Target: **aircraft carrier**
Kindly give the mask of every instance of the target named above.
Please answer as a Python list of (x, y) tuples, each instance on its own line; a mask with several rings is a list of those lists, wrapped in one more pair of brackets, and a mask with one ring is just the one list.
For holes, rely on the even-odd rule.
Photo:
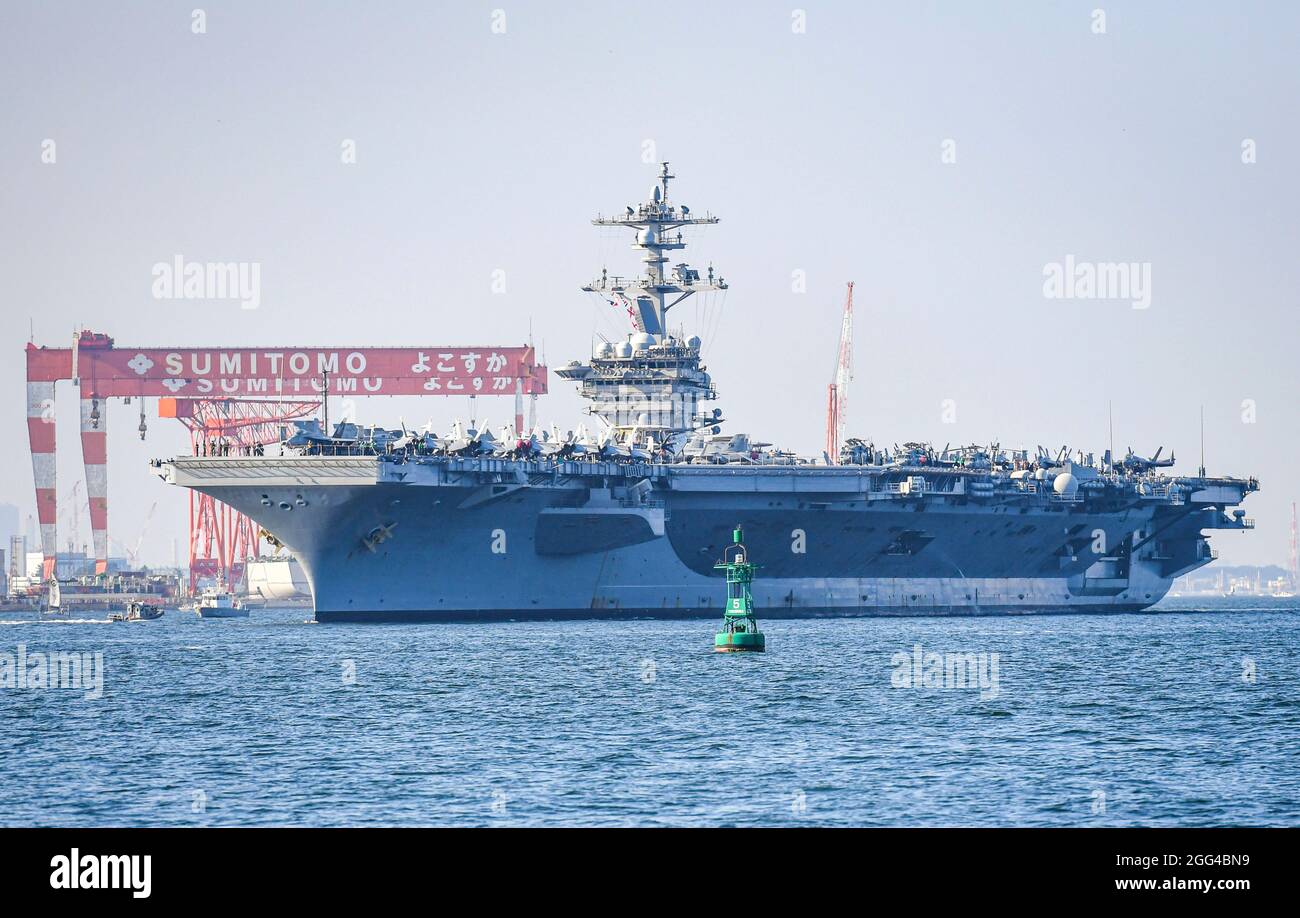
[(752, 587), (757, 608), (763, 616), (1119, 612), (1145, 609), (1162, 599), (1174, 579), (1214, 559), (1206, 532), (1254, 527), (1237, 505), (1259, 485), (1253, 478), (1172, 475), (1172, 458), (1004, 448), (995, 445), (937, 449), (921, 442), (886, 448), (850, 439), (838, 455), (802, 458), (741, 434), (723, 433), (715, 386), (701, 359), (701, 339), (669, 328), (669, 311), (688, 298), (726, 290), (724, 278), (682, 262), (683, 228), (719, 222), (672, 200), (666, 163), (645, 203), (593, 223), (631, 230), (645, 270), (636, 278), (602, 274), (583, 288), (627, 312), (631, 331), (556, 372), (579, 386), (597, 428), (493, 431), (458, 422), (448, 434), (299, 422), (292, 437), (256, 456), (182, 456), (156, 465), (164, 480), (213, 496), (257, 521), (270, 539), (291, 551), (307, 574), (318, 621), (385, 621), (640, 616), (717, 616), (723, 584), (713, 567), (738, 523), (760, 571)]

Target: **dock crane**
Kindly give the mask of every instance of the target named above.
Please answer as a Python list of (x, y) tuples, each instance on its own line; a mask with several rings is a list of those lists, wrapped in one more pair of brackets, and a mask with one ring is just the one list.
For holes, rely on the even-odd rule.
[(840, 445), (845, 431), (848, 383), (853, 379), (852, 355), (853, 303), (854, 281), (847, 282), (847, 291), (835, 367), (829, 388), (825, 455), (828, 464), (839, 464)]

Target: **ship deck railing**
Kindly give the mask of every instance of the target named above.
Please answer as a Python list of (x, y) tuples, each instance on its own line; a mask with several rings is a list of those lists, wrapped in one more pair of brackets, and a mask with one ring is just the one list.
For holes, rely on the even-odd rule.
[(1181, 489), (1176, 487), (1162, 486), (1139, 488), (1139, 496), (1156, 500), (1166, 501), (1174, 505), (1181, 505), (1186, 501)]
[[(589, 457), (545, 457), (513, 458), (507, 455), (464, 456), (401, 450), (389, 451), (337, 448), (327, 451), (292, 448), (280, 456), (175, 457), (177, 461), (227, 469), (239, 474), (280, 464), (290, 465), (307, 457), (343, 464), (370, 461), (444, 465), (450, 470), (460, 472), (484, 471), (499, 473), (519, 469), (530, 475), (645, 477), (661, 477), (669, 474), (756, 475), (809, 474), (861, 477), (871, 482), (866, 489), (901, 496), (918, 496), (922, 489), (911, 485), (905, 493), (903, 481), (889, 479), (925, 476), (924, 493), (971, 494), (977, 496), (999, 491), (1045, 496), (1050, 501), (1076, 504), (1084, 500), (1083, 490), (1100, 483), (1145, 500), (1183, 506), (1192, 485), (1218, 484), (1243, 486), (1242, 479), (1181, 479), (1169, 485), (1109, 479), (1086, 479), (1080, 493), (1068, 499), (1056, 494), (1036, 480), (992, 480), (988, 471), (955, 466), (846, 464), (830, 466), (786, 456), (730, 457), (697, 456), (663, 460), (598, 459)], [(1253, 520), (1243, 523), (1241, 528), (1253, 528)], [(162, 460), (154, 460), (157, 468), (163, 466)]]
[(928, 482), (922, 481), (916, 482), (909, 479), (903, 481), (886, 483), (885, 493), (903, 496), (913, 496), (918, 497), (929, 493), (935, 489), (930, 488)]
[(620, 498), (617, 503), (622, 507), (630, 509), (665, 510), (667, 506), (666, 501), (655, 499)]

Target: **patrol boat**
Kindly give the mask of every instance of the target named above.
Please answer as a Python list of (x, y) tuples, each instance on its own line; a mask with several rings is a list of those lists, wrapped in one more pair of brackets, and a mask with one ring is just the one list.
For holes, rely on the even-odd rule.
[(125, 612), (116, 612), (109, 615), (110, 622), (138, 621), (149, 621), (161, 619), (165, 610), (160, 606), (155, 604), (136, 601), (128, 602)]
[(645, 270), (633, 278), (603, 272), (583, 288), (625, 311), (632, 327), (623, 338), (602, 342), (588, 362), (574, 361), (557, 373), (577, 385), (598, 428), (493, 431), (459, 422), (446, 434), (301, 422), (278, 456), (180, 456), (157, 467), (164, 480), (211, 495), (247, 515), (297, 558), (310, 585), (317, 620), (350, 622), (548, 617), (715, 616), (721, 574), (713, 567), (738, 524), (765, 570), (753, 584), (753, 600), (767, 617), (869, 615), (1125, 612), (1144, 609), (1161, 600), (1174, 580), (1214, 559), (1207, 532), (1254, 528), (1237, 505), (1259, 486), (1254, 478), (1173, 475), (1171, 458), (1022, 450), (980, 445), (942, 449), (916, 442), (890, 448), (850, 439), (839, 456), (802, 458), (742, 433), (723, 433), (715, 386), (701, 359), (701, 338), (669, 327), (669, 311), (690, 298), (726, 290), (729, 284), (711, 266), (702, 272), (685, 261), (683, 229), (719, 222), (672, 199), (666, 162), (646, 202), (592, 222), (631, 231)]
[(202, 618), (243, 618), (249, 616), (248, 608), (233, 594), (215, 589), (208, 589), (203, 592), (195, 605), (195, 612)]

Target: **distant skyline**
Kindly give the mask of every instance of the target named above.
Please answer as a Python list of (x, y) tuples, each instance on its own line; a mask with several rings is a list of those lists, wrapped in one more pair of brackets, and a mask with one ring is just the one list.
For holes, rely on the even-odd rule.
[[(622, 331), (618, 312), (578, 289), (604, 267), (625, 275), (638, 268), (626, 234), (590, 226), (590, 218), (644, 199), (661, 159), (672, 162), (676, 198), (723, 221), (692, 236), (689, 259), (724, 273), (732, 289), (707, 311), (686, 305), (670, 321), (703, 338), (728, 429), (807, 454), (820, 453), (845, 281), (855, 280), (856, 345), (847, 434), (877, 440), (1106, 450), (1111, 403), (1117, 452), (1176, 452), (1178, 473), (1197, 469), (1203, 406), (1207, 470), (1262, 480), (1243, 506), (1258, 529), (1212, 536), (1222, 564), (1287, 564), (1291, 502), (1297, 499), (1300, 260), (1296, 39), (1300, 7), (1286, 3), (660, 3), (655, 5), (494, 3), (391, 3), (376, 7), (270, 2), (205, 5), (201, 31), (191, 5), (5, 4), (0, 15), (0, 170), (0, 257), (7, 286), (0, 418), (18, 437), (0, 461), (0, 501), (18, 506), (21, 532), (35, 503), (26, 434), (22, 349), (28, 340), (65, 347), (80, 326), (113, 335), (121, 346), (520, 345), (532, 334), (552, 368), (589, 356), (592, 340)], [(146, 460), (187, 450), (187, 434), (148, 403), (148, 439), (137, 436), (138, 406), (107, 405), (111, 553), (141, 538), (146, 561), (170, 565), (174, 538), (184, 554), (188, 495), (151, 475)], [(257, 298), (159, 298), (154, 266), (176, 259), (257, 265)], [(468, 416), (465, 399), (358, 399), (360, 419), (395, 426)], [(58, 392), (59, 494), (65, 516), (81, 469), (75, 390), (65, 383)], [(568, 429), (587, 419), (572, 386), (553, 374), (538, 419)], [(511, 399), (480, 399), (479, 413), (499, 425), (513, 413)]]

